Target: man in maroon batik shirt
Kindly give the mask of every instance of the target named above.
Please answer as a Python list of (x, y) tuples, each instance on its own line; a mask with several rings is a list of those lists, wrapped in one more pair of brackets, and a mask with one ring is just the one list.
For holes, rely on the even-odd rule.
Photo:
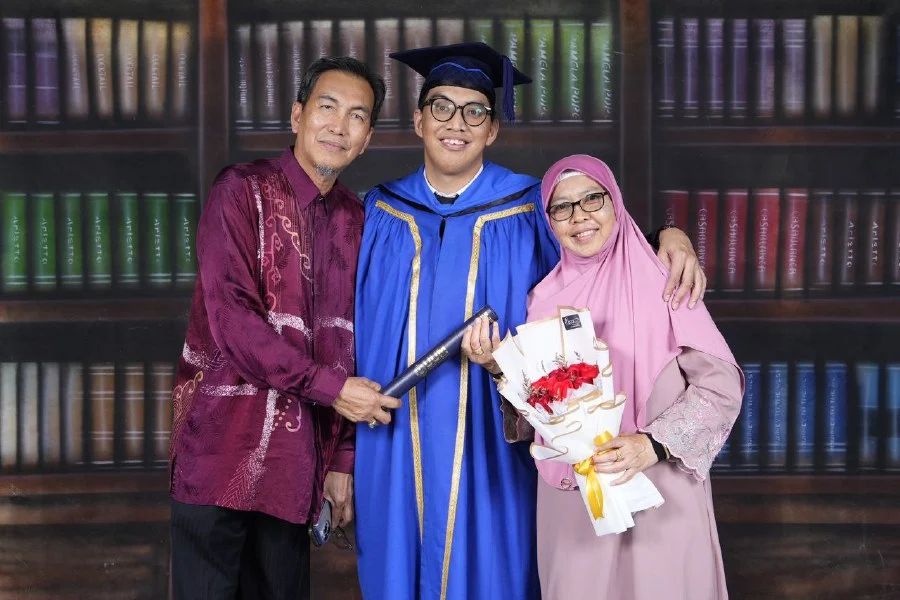
[(359, 60), (325, 58), (314, 63), (305, 74), (290, 116), (296, 143), (279, 158), (229, 166), (216, 179), (203, 210), (197, 234), (199, 275), (175, 387), (171, 453), (173, 583), (175, 598), (188, 600), (246, 598), (309, 598), (309, 541), (307, 523), (315, 522), (325, 497), (333, 503), (335, 525), (351, 521), (355, 421), (389, 423), (388, 409), (397, 408), (401, 401), (379, 394), (378, 383), (350, 376), (354, 371), (353, 318), (355, 277), (364, 211), (356, 195), (337, 181), (337, 175), (367, 148), (385, 93), (384, 82)]

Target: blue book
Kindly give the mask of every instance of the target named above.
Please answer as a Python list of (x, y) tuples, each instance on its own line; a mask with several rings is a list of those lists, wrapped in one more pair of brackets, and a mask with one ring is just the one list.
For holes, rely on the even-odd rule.
[(856, 375), (859, 393), (859, 464), (862, 469), (874, 469), (877, 465), (879, 425), (878, 413), (879, 409), (879, 368), (877, 364), (869, 363), (859, 363), (856, 367)]
[(785, 469), (787, 460), (787, 415), (788, 393), (788, 364), (779, 362), (769, 365), (769, 397), (767, 417), (768, 434), (767, 445), (767, 467), (774, 469)]
[(825, 467), (829, 470), (842, 470), (846, 467), (847, 447), (847, 366), (843, 363), (830, 362), (826, 364), (825, 383), (825, 398), (824, 417), (825, 421), (824, 434)]
[(741, 466), (746, 469), (753, 469), (759, 467), (759, 413), (761, 394), (761, 366), (758, 362), (741, 365), (745, 376), (745, 390), (741, 412), (738, 421), (738, 427), (740, 434), (739, 458)]
[(900, 470), (900, 364), (887, 364), (886, 399), (888, 425), (887, 432), (887, 448), (886, 467), (891, 470)]
[(726, 438), (722, 448), (717, 455), (711, 468), (716, 471), (726, 471), (730, 469), (731, 454), (730, 439)]
[(801, 362), (796, 365), (796, 378), (794, 410), (795, 466), (799, 470), (810, 470), (814, 467), (815, 457), (815, 423), (816, 401), (816, 382), (815, 365), (811, 362)]

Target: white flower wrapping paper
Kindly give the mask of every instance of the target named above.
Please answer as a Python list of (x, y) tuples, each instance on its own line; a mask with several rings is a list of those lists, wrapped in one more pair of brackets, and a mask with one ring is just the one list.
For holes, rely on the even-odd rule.
[[(615, 394), (608, 348), (604, 342), (595, 338), (590, 310), (560, 307), (559, 316), (518, 326), (516, 337), (509, 334), (492, 354), (505, 375), (498, 390), (532, 426), (544, 441), (544, 445), (531, 444), (531, 453), (536, 460), (551, 460), (573, 465), (575, 477), (596, 535), (621, 533), (634, 526), (633, 513), (660, 506), (665, 501), (654, 485), (643, 473), (639, 473), (628, 483), (612, 486), (611, 482), (621, 476), (596, 473), (590, 460), (599, 444), (618, 435), (625, 404), (625, 394)], [(585, 383), (575, 390), (568, 390), (566, 399), (550, 403), (550, 411), (532, 406), (528, 401), (532, 394), (532, 384), (562, 366), (571, 366), (580, 363), (595, 365), (599, 370), (592, 383)]]

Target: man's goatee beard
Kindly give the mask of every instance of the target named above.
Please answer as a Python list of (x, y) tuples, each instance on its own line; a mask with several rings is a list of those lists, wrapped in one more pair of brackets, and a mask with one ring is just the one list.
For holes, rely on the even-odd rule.
[(321, 178), (326, 179), (333, 179), (337, 177), (340, 172), (340, 169), (323, 165), (316, 165), (315, 168), (316, 172)]

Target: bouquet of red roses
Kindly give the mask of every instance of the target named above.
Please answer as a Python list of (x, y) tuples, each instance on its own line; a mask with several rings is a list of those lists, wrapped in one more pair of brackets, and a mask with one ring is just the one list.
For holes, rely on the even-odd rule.
[(560, 461), (572, 465), (579, 487), (596, 534), (621, 533), (634, 526), (632, 513), (661, 505), (664, 499), (649, 479), (641, 473), (623, 485), (609, 485), (618, 475), (597, 474), (591, 461), (597, 446), (618, 435), (626, 397), (614, 392), (612, 367), (607, 346), (602, 340), (596, 339), (589, 310), (560, 307), (558, 317), (526, 324), (517, 328), (517, 336), (508, 335), (493, 354), (504, 375), (498, 390), (528, 421), (543, 440), (542, 444), (533, 444), (531, 450), (535, 459)]

